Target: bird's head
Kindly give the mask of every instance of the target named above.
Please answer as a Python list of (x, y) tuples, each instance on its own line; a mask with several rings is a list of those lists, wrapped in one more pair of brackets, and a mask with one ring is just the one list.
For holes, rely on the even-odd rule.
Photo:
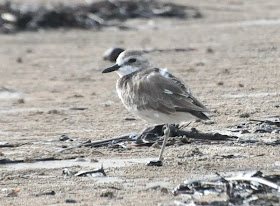
[(138, 70), (141, 70), (147, 68), (150, 64), (148, 59), (143, 52), (130, 50), (131, 51), (125, 51), (121, 53), (118, 57), (116, 61), (116, 64), (110, 67), (105, 69), (102, 73), (108, 73), (114, 71), (116, 71), (119, 76), (122, 77)]

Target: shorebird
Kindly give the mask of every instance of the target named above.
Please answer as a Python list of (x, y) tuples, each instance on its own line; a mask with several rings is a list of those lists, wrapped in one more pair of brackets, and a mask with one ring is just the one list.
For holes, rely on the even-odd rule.
[(105, 69), (102, 73), (107, 73), (115, 71), (119, 76), (116, 86), (117, 93), (124, 106), (131, 112), (147, 122), (154, 125), (166, 125), (164, 133), (164, 139), (159, 156), (159, 160), (155, 162), (155, 165), (162, 165), (163, 155), (167, 140), (170, 134), (170, 124), (177, 124), (197, 119), (206, 120), (210, 119), (207, 115), (208, 109), (193, 96), (189, 88), (182, 81), (171, 74), (164, 69), (153, 67), (144, 53), (140, 51), (127, 50), (121, 53), (118, 57), (115, 65)]

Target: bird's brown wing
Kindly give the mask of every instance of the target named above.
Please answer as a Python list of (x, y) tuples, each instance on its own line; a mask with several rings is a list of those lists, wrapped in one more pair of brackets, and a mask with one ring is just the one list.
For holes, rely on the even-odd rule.
[(147, 110), (152, 109), (157, 110), (164, 113), (169, 114), (177, 112), (188, 112), (199, 118), (204, 119), (208, 119), (208, 117), (203, 113), (208, 111), (197, 99), (192, 96), (188, 88), (178, 79), (172, 75), (166, 72), (166, 75), (162, 75), (161, 70), (156, 69), (142, 71), (135, 75), (133, 82), (135, 86), (133, 88), (135, 96), (133, 98), (137, 104), (138, 110)]

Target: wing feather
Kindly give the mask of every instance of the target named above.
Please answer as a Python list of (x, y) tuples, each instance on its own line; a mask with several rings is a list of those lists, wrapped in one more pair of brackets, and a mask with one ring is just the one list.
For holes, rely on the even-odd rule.
[(206, 114), (199, 114), (204, 112), (208, 112), (205, 106), (201, 103), (194, 97), (192, 95), (189, 89), (177, 78), (170, 74), (166, 72), (167, 75), (162, 75), (159, 69), (150, 69), (139, 72), (134, 76), (133, 80), (134, 86), (133, 90), (135, 95), (132, 99), (133, 99), (133, 104), (137, 105), (137, 110), (147, 110), (152, 109), (157, 110), (164, 113), (169, 114), (177, 112), (189, 112), (201, 119), (205, 119)]

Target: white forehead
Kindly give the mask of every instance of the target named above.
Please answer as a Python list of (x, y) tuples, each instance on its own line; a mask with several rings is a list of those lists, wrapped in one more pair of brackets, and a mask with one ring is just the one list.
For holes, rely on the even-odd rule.
[(120, 54), (117, 59), (116, 62), (119, 66), (122, 65), (128, 61), (129, 59), (134, 58), (140, 61), (141, 62), (142, 60), (142, 62), (146, 60), (146, 58), (144, 56), (140, 55), (129, 55), (131, 56), (125, 55), (124, 51), (123, 53)]

